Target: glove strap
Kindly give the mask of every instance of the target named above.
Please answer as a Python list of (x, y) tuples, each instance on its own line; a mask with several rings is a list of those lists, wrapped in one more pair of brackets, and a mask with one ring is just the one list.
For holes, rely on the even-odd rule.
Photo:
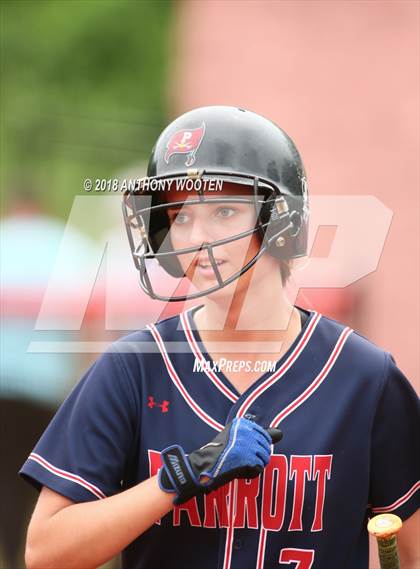
[(166, 492), (176, 492), (177, 496), (174, 501), (174, 504), (179, 504), (184, 502), (199, 493), (200, 484), (191, 468), (191, 466), (185, 453), (180, 445), (173, 445), (161, 451), (162, 467), (159, 472), (159, 484), (161, 489)]

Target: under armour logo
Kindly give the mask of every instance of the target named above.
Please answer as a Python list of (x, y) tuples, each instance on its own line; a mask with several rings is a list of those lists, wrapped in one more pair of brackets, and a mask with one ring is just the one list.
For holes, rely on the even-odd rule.
[(156, 402), (153, 396), (148, 396), (148, 401), (147, 406), (151, 409), (155, 407), (159, 407), (160, 408), (162, 413), (164, 413), (168, 412), (169, 405), (169, 401), (165, 400), (164, 400), (160, 403)]

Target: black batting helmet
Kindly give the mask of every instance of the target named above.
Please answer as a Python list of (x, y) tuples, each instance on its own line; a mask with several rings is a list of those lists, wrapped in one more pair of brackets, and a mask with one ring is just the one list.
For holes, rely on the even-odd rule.
[[(278, 259), (292, 259), (306, 255), (309, 211), (305, 170), (296, 146), (287, 134), (271, 121), (255, 113), (237, 107), (211, 106), (195, 109), (178, 117), (160, 135), (152, 151), (148, 166), (147, 177), (143, 178), (134, 191), (127, 191), (124, 196), (123, 211), (134, 262), (140, 273), (140, 285), (153, 298), (170, 301), (193, 299), (208, 294), (229, 284), (250, 268), (265, 251)], [(228, 279), (223, 280), (214, 260), (213, 247), (244, 237), (244, 233), (221, 240), (203, 244), (198, 248), (173, 249), (168, 235), (170, 226), (167, 211), (168, 204), (162, 199), (162, 192), (174, 183), (183, 185), (195, 194), (194, 202), (188, 199), (189, 203), (207, 203), (205, 187), (217, 181), (228, 181), (248, 187), (249, 197), (246, 201), (255, 205), (256, 222), (250, 233), (258, 233), (261, 237), (261, 246), (258, 255)], [(178, 255), (206, 249), (218, 283), (207, 290), (179, 296), (157, 294), (147, 273), (147, 260), (154, 259), (171, 276), (179, 279), (185, 276), (178, 259)], [(211, 203), (222, 202), (228, 198), (212, 196)], [(145, 205), (144, 197), (150, 199)], [(228, 197), (230, 202), (236, 198)]]

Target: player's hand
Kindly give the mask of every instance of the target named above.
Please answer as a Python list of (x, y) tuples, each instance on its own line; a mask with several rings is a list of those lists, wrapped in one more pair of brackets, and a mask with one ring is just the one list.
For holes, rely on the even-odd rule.
[(270, 457), (270, 445), (280, 441), (283, 435), (279, 429), (270, 429), (266, 430), (254, 422), (241, 418), (232, 420), (213, 440), (187, 456), (179, 445), (170, 446), (162, 451), (161, 456), (163, 465), (159, 472), (158, 478), (161, 489), (167, 492), (173, 492), (177, 494), (174, 503), (180, 504), (199, 494), (212, 491), (236, 478), (253, 478), (258, 476), (268, 464)]

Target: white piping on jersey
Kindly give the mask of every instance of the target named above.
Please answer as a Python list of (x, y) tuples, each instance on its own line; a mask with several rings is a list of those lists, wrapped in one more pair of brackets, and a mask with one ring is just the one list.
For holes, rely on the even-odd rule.
[(106, 495), (96, 486), (79, 476), (54, 466), (40, 455), (36, 453), (31, 453), (28, 458), (28, 460), (32, 460), (40, 465), (53, 474), (59, 477), (70, 481), (81, 486), (93, 494), (100, 499), (106, 498)]
[(169, 375), (172, 381), (186, 402), (197, 416), (215, 430), (219, 432), (223, 430), (224, 426), (208, 415), (194, 400), (189, 394), (182, 383), (168, 355), (162, 338), (155, 325), (153, 324), (149, 324), (145, 326), (151, 331), (162, 357)]
[(268, 389), (279, 379), (286, 373), (299, 357), (312, 336), (322, 316), (314, 311), (312, 320), (309, 324), (304, 334), (293, 351), (282, 365), (269, 377), (247, 397), (238, 410), (236, 416), (240, 417), (244, 416), (247, 410), (255, 401), (258, 397)]
[[(187, 314), (197, 307), (193, 307), (180, 314), (180, 319), (186, 338), (191, 350), (198, 359), (202, 362), (207, 362), (198, 345), (189, 325)], [(234, 403), (240, 398), (224, 384), (216, 374), (205, 365), (203, 370), (216, 387), (218, 389), (231, 401)]]
[(267, 530), (263, 529), (261, 529), (259, 539), (257, 557), (256, 569), (260, 569), (263, 567), (265, 558), (265, 554), (267, 537)]
[(398, 499), (395, 502), (388, 506), (384, 506), (371, 508), (373, 513), (382, 513), (389, 512), (398, 508), (402, 506), (406, 502), (414, 495), (416, 491), (420, 489), (420, 481), (417, 481), (408, 492)]
[[(320, 372), (304, 392), (291, 403), (270, 422), (270, 427), (279, 426), (280, 422), (286, 418), (306, 401), (319, 387), (327, 377), (338, 358), (342, 350), (345, 343), (353, 330), (346, 326), (341, 333), (330, 355)], [(264, 565), (267, 530), (261, 526), (258, 549), (256, 569), (262, 569)]]

